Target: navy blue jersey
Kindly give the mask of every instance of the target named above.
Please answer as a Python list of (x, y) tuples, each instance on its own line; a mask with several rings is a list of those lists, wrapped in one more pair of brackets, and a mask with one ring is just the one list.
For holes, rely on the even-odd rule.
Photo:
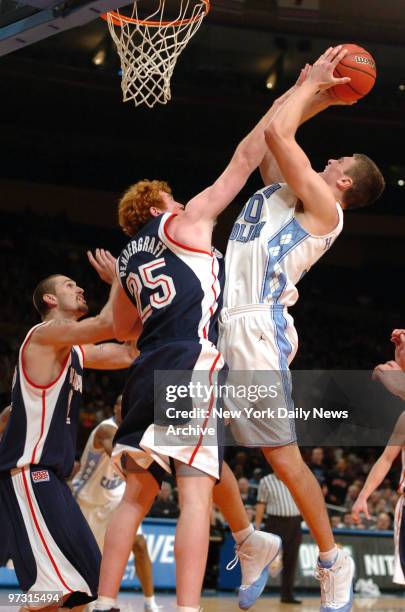
[(23, 467), (30, 464), (52, 468), (59, 477), (64, 478), (69, 476), (73, 468), (75, 455), (78, 415), (82, 397), (83, 355), (81, 347), (73, 346), (65, 361), (58, 377), (47, 386), (39, 386), (29, 379), (24, 367), (24, 350), (37, 325), (28, 334), (20, 350), (13, 383), (12, 396), (12, 408), (9, 421), (0, 444), (0, 471)]
[(170, 220), (175, 216), (169, 212), (152, 219), (134, 236), (121, 253), (117, 261), (117, 272), (122, 286), (129, 298), (136, 307), (143, 324), (143, 331), (137, 344), (141, 351), (150, 350), (173, 341), (184, 340), (199, 342), (204, 339), (216, 343), (217, 339), (217, 320), (222, 304), (222, 291), (224, 283), (224, 267), (222, 255), (216, 251), (209, 252), (184, 246), (173, 239), (170, 235)]

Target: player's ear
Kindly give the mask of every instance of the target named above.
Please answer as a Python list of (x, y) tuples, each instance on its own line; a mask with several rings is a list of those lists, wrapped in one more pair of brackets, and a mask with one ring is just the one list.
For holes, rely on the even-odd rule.
[(156, 217), (162, 214), (163, 214), (164, 211), (154, 206), (151, 206), (149, 210), (152, 217)]
[(349, 189), (353, 186), (353, 180), (350, 176), (346, 175), (343, 176), (337, 180), (337, 186), (339, 190), (343, 192)]
[(49, 308), (56, 307), (57, 305), (57, 299), (55, 295), (49, 293), (45, 293), (42, 298), (44, 302), (48, 305)]

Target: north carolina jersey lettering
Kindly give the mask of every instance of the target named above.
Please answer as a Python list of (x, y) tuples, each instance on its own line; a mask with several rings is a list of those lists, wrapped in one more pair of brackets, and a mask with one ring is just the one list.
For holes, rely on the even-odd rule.
[(24, 350), (36, 328), (47, 323), (41, 323), (30, 330), (21, 347), (14, 377), (12, 392), (12, 408), (8, 424), (0, 444), (0, 471), (23, 467), (29, 464), (37, 464), (43, 467), (49, 467), (61, 478), (68, 478), (73, 468), (75, 455), (78, 414), (82, 399), (83, 353), (79, 346), (72, 347), (57, 378), (46, 386), (37, 385), (29, 379), (24, 367)]
[(226, 270), (226, 281), (224, 297), (224, 305), (228, 308), (249, 304), (281, 304), (288, 307), (294, 304), (298, 298), (297, 283), (310, 268), (330, 247), (343, 228), (343, 214), (341, 208), (337, 203), (339, 221), (335, 229), (327, 235), (319, 237), (311, 234), (300, 225), (295, 216), (296, 197), (286, 183), (277, 183), (257, 191), (249, 200), (241, 212), (234, 225), (228, 243), (225, 260)]
[(210, 252), (187, 247), (174, 240), (170, 235), (170, 221), (175, 215), (168, 212), (151, 220), (134, 236), (121, 253), (117, 261), (117, 271), (122, 287), (136, 308), (143, 323), (143, 331), (137, 344), (141, 351), (152, 349), (171, 341), (186, 339), (198, 342), (205, 339), (215, 343), (217, 338), (216, 331), (216, 322), (222, 303), (222, 289), (224, 281), (224, 268), (222, 255), (214, 250)]
[(72, 489), (74, 497), (79, 501), (98, 506), (102, 506), (111, 502), (119, 501), (122, 497), (125, 490), (125, 481), (114, 470), (113, 465), (109, 456), (103, 449), (96, 449), (94, 445), (94, 439), (100, 427), (107, 426), (111, 427), (117, 431), (118, 427), (113, 417), (103, 421), (92, 431), (87, 442), (80, 461), (80, 470), (75, 476), (72, 482)]

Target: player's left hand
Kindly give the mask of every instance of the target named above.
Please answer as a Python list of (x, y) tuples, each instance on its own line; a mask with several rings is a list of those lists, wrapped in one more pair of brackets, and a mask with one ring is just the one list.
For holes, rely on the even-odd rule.
[(87, 255), (90, 263), (97, 272), (102, 280), (107, 283), (111, 285), (116, 277), (115, 269), (116, 263), (116, 259), (109, 251), (102, 249), (97, 248), (94, 255), (91, 251), (87, 251)]
[(405, 333), (400, 333), (398, 337), (395, 338), (395, 359), (396, 363), (400, 366), (402, 370), (405, 370)]
[(343, 45), (339, 45), (335, 47), (329, 47), (318, 59), (313, 65), (307, 77), (307, 81), (314, 83), (319, 90), (326, 90), (336, 85), (345, 84), (350, 82), (350, 77), (344, 77), (338, 78), (334, 76), (334, 70), (338, 63), (344, 58), (347, 53), (347, 49), (343, 48)]
[(392, 360), (376, 366), (373, 372), (372, 379), (380, 382), (393, 394), (401, 398), (405, 398), (405, 374), (397, 362)]

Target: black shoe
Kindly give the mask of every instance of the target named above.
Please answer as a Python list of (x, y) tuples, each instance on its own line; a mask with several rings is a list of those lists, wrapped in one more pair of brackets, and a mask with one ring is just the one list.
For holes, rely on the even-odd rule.
[(297, 605), (302, 603), (302, 601), (294, 598), (295, 597), (291, 597), (287, 598), (281, 598), (281, 603), (291, 604), (295, 604)]

